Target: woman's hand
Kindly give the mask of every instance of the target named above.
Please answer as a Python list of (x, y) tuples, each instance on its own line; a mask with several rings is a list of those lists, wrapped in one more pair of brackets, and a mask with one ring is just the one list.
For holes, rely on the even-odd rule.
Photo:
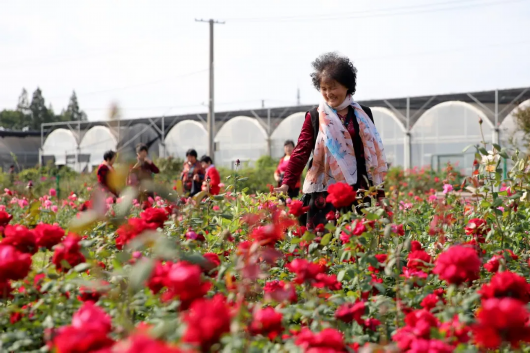
[(285, 184), (283, 184), (283, 185), (277, 188), (274, 188), (274, 192), (278, 194), (287, 194), (287, 193), (289, 190), (289, 186)]

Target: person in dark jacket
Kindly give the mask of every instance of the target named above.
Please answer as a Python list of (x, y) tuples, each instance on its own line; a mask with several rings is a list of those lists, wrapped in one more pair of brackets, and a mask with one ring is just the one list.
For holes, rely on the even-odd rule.
[(115, 197), (119, 196), (114, 186), (111, 181), (111, 176), (114, 171), (113, 165), (116, 159), (117, 155), (115, 151), (110, 150), (105, 152), (103, 157), (104, 159), (103, 163), (100, 164), (98, 168), (97, 173), (98, 186), (104, 191), (111, 193)]
[(186, 161), (183, 166), (183, 171), (181, 175), (181, 179), (183, 183), (183, 187), (185, 192), (189, 194), (189, 196), (193, 196), (201, 191), (205, 175), (204, 169), (201, 164), (197, 159), (198, 155), (195, 149), (189, 149), (186, 153)]
[[(310, 206), (305, 220), (307, 228), (312, 229), (327, 222), (326, 215), (335, 210), (332, 204), (326, 201), (328, 187), (336, 183), (347, 183), (357, 191), (368, 190), (371, 185), (382, 186), (385, 174), (388, 169), (383, 144), (374, 124), (371, 110), (367, 107), (363, 107), (354, 101), (353, 96), (356, 90), (357, 71), (349, 59), (334, 53), (326, 53), (317, 58), (312, 64), (314, 71), (311, 75), (314, 86), (322, 94), (322, 101), (318, 107), (307, 113), (298, 141), (285, 170), (282, 185), (275, 190), (279, 193), (286, 193), (295, 188), (312, 152), (313, 159), (309, 167), (303, 186), (304, 206)], [(381, 201), (384, 197), (384, 191), (380, 190), (376, 198)]]
[[(136, 148), (137, 156), (137, 161), (135, 165), (131, 168), (128, 179), (128, 184), (134, 186), (139, 186), (144, 181), (148, 181), (153, 180), (153, 175), (160, 172), (158, 167), (149, 159), (148, 154), (148, 149), (147, 145), (143, 144), (139, 144)], [(148, 190), (141, 190), (141, 199), (154, 196), (153, 192)]]

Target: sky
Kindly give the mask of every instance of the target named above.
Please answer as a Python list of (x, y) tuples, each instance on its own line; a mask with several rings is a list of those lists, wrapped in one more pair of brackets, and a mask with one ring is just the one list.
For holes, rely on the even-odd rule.
[(87, 113), (89, 120), (106, 120), (113, 102), (119, 105), (123, 118), (132, 118), (206, 112), (209, 92), (209, 25), (194, 20), (211, 18), (225, 22), (215, 26), (215, 108), (217, 112), (242, 109), (296, 105), (298, 88), (301, 104), (318, 104), (319, 96), (310, 81), (311, 62), (323, 52), (336, 51), (351, 58), (358, 70), (358, 86), (355, 98), (359, 100), (464, 92), (530, 86), (530, 0), (285, 0), (249, 1), (215, 0), (211, 1), (149, 0), (76, 0), (18, 1), (0, 0), (0, 109), (14, 109), (23, 87), (31, 94), (39, 86), (57, 114), (66, 107), (72, 91), (76, 91), (81, 109)]

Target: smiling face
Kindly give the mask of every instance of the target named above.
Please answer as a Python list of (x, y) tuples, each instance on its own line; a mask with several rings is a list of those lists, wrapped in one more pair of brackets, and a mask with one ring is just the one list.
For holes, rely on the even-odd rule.
[(320, 91), (326, 103), (333, 108), (337, 107), (344, 102), (347, 96), (348, 88), (344, 86), (324, 73), (322, 76), (320, 83)]
[(284, 146), (284, 152), (286, 156), (290, 156), (292, 153), (294, 149), (294, 147), (290, 144), (288, 144)]

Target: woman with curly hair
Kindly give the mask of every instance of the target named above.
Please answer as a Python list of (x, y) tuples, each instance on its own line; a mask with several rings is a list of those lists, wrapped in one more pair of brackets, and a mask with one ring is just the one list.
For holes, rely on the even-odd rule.
[[(318, 107), (306, 113), (306, 117), (297, 143), (284, 173), (282, 185), (275, 190), (280, 193), (287, 193), (295, 187), (311, 154), (314, 153), (303, 185), (304, 205), (310, 207), (305, 221), (308, 229), (313, 229), (320, 224), (325, 224), (327, 215), (336, 210), (331, 203), (326, 202), (328, 187), (337, 183), (346, 183), (361, 195), (361, 205), (358, 200), (348, 207), (350, 211), (353, 205), (361, 207), (363, 202), (369, 201), (368, 195), (363, 192), (374, 186), (381, 186), (388, 167), (382, 142), (375, 126), (370, 108), (359, 105), (352, 97), (356, 90), (357, 70), (348, 58), (334, 53), (326, 53), (317, 58), (312, 64), (314, 71), (311, 75), (313, 84), (323, 97)], [(376, 196), (379, 202), (384, 198), (384, 191), (379, 189)]]

